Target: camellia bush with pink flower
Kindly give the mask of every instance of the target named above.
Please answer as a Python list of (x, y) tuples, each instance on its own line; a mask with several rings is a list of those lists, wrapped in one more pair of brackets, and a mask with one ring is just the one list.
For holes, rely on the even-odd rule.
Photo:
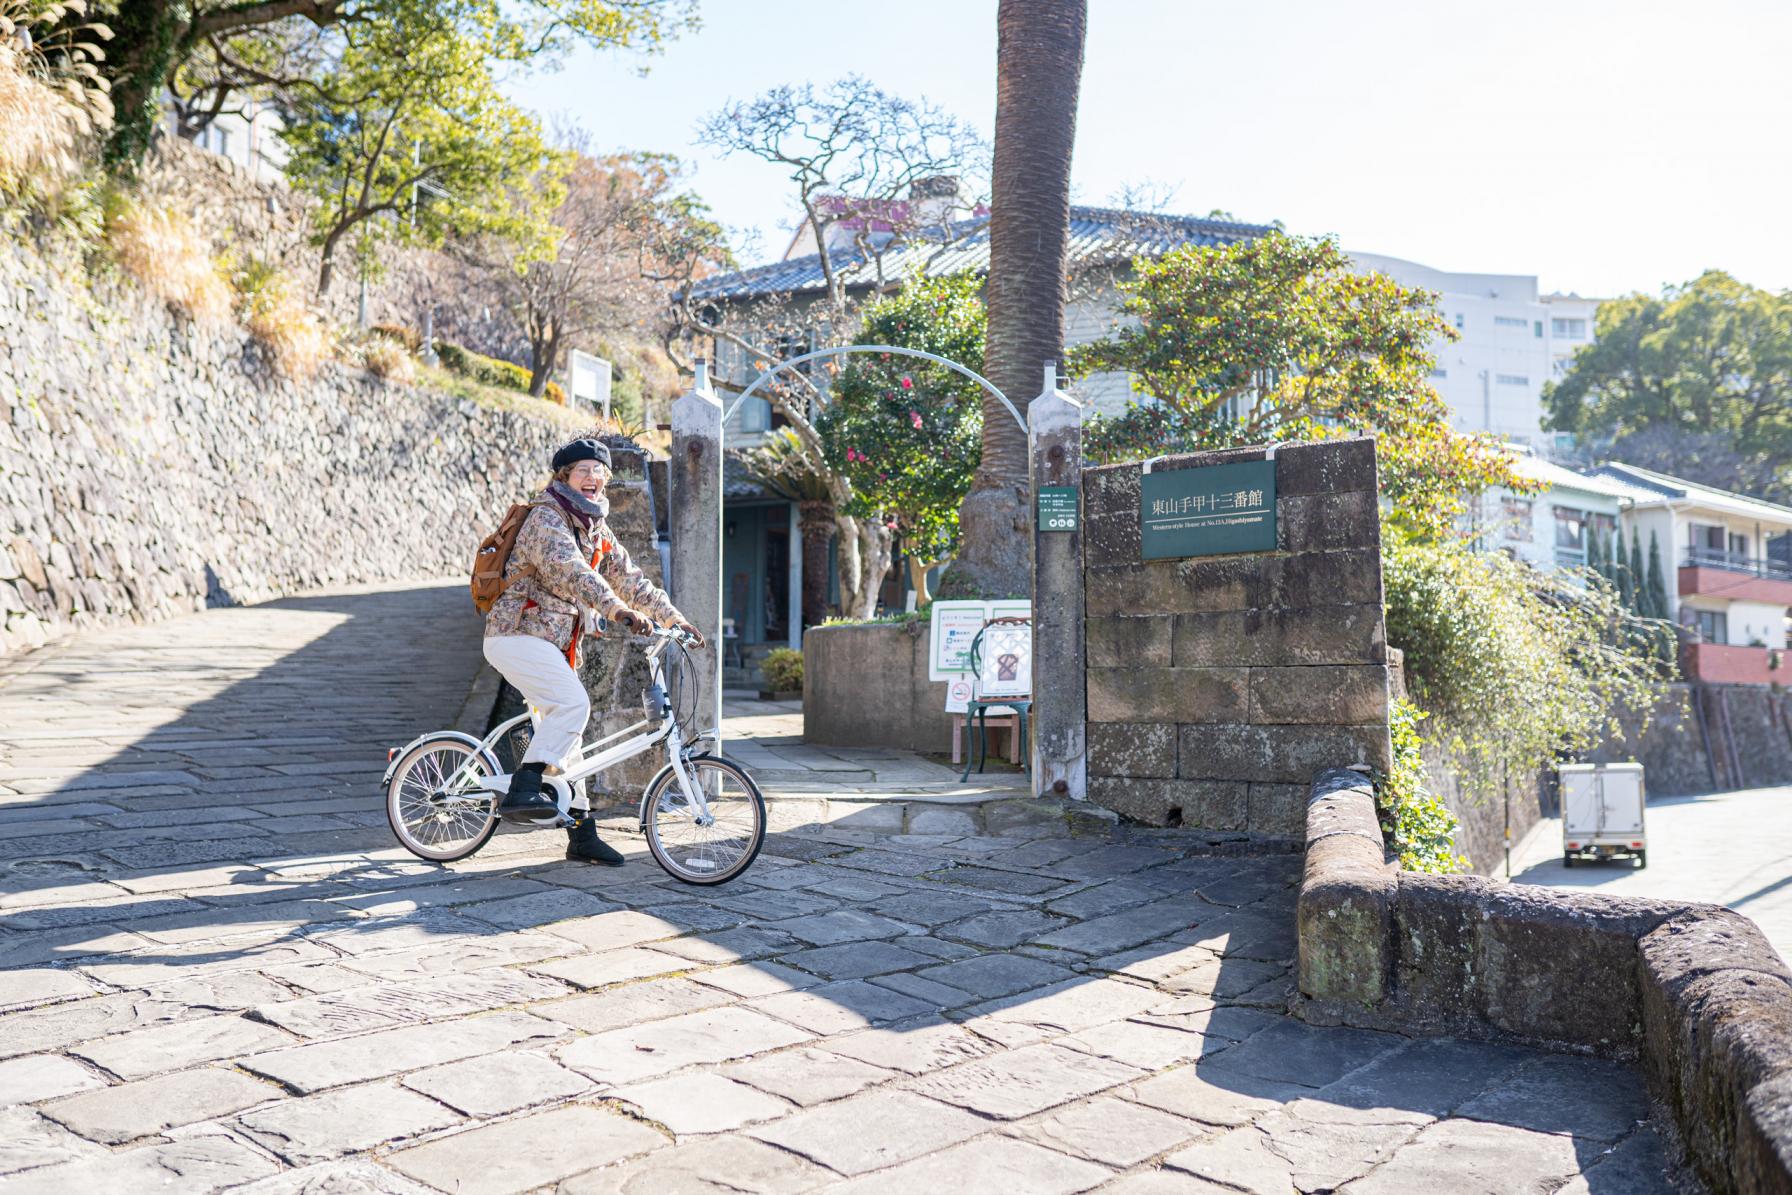
[[(892, 527), (910, 561), (910, 576), (925, 599), (925, 568), (953, 555), (958, 541), (958, 511), (980, 458), (980, 387), (966, 378), (932, 362), (892, 354), (885, 356), (855, 356), (831, 383), (828, 404), (817, 421), (829, 466), (846, 476), (853, 489), (852, 515), (882, 518)], [(969, 275), (910, 279), (900, 291), (867, 307), (858, 339), (864, 343), (895, 345), (934, 353), (979, 371), (983, 364), (986, 325), (979, 280)]]

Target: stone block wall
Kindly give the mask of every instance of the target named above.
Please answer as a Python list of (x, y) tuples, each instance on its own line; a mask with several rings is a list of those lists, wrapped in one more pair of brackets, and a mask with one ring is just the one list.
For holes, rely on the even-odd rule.
[(552, 448), (574, 434), (575, 425), (382, 382), (360, 370), (332, 363), (308, 383), (288, 381), (271, 368), (262, 350), (238, 326), (195, 327), (123, 279), (83, 279), (75, 262), (49, 259), (14, 241), (0, 257), (0, 656), (37, 645), (74, 628), (128, 620), (140, 622), (218, 604), (257, 601), (321, 586), (453, 575), (466, 568), (472, 547), (508, 505), (541, 484)]
[(1369, 786), (1357, 773), (1334, 769), (1314, 779), (1307, 813), (1305, 866), (1297, 907), (1299, 1013), (1311, 1023), (1509, 1041), (1638, 1060), (1655, 1095), (1671, 1110), (1698, 1174), (1714, 1193), (1792, 1192), (1792, 972), (1751, 920), (1726, 908), (1680, 901), (1625, 898), (1498, 883), (1478, 877), (1404, 873), (1389, 861)]
[[(1089, 796), (1095, 802), (1142, 822), (1297, 841), (1302, 837), (1311, 776), (1326, 767), (1389, 765), (1387, 657), (1383, 614), (1375, 444), (1367, 438), (1280, 447), (1275, 453), (1278, 543), (1274, 552), (1148, 561), (1140, 559), (1139, 495), (1142, 466), (1136, 462), (1088, 470), (1084, 477)], [(1265, 458), (1264, 448), (1168, 457), (1154, 463), (1154, 473)]]

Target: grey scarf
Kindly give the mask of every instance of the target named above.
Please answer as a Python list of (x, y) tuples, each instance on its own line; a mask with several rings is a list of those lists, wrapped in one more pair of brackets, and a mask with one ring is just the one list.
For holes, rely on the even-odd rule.
[(548, 493), (560, 501), (562, 505), (585, 519), (588, 523), (607, 518), (610, 506), (607, 496), (601, 496), (594, 502), (557, 479), (548, 486)]

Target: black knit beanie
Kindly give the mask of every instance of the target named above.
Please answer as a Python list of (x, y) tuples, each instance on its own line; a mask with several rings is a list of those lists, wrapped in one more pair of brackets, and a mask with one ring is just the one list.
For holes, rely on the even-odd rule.
[(608, 446), (594, 439), (582, 438), (573, 441), (560, 448), (552, 457), (552, 469), (556, 471), (582, 461), (591, 460), (599, 461), (607, 468), (611, 468), (611, 458)]

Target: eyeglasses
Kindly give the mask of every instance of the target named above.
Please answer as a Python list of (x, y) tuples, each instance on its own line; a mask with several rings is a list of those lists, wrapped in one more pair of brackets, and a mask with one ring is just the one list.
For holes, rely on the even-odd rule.
[(597, 476), (607, 479), (611, 474), (609, 468), (597, 462), (576, 464), (569, 473), (570, 477), (584, 478)]

